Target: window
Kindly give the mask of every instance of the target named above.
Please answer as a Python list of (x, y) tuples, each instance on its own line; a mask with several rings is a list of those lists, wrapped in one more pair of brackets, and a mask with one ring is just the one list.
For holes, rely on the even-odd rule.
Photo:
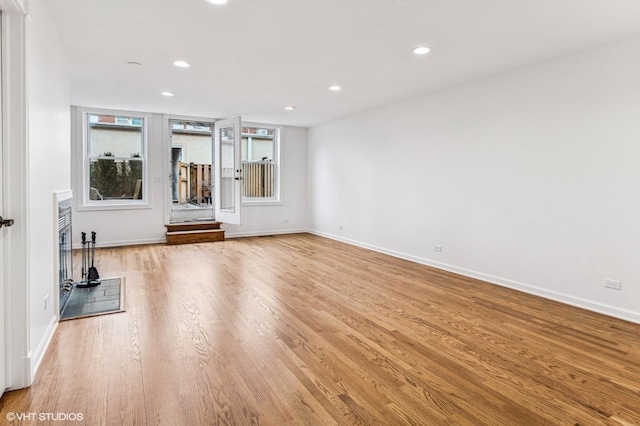
[(280, 127), (251, 126), (245, 125), (242, 129), (241, 154), (242, 162), (242, 194), (244, 202), (265, 201), (277, 202), (280, 200), (279, 181)]
[(146, 177), (146, 128), (147, 120), (146, 116), (126, 115), (117, 115), (89, 112), (84, 112), (83, 117), (84, 136), (83, 140), (85, 157), (83, 183), (84, 206), (119, 207), (127, 206), (131, 207), (147, 205)]

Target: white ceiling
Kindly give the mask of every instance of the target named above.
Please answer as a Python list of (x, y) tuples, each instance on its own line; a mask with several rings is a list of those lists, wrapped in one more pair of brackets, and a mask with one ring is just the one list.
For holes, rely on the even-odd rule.
[[(309, 126), (567, 54), (640, 33), (640, 0), (232, 0), (225, 6), (212, 6), (201, 0), (45, 0), (71, 62), (71, 98), (74, 105), (218, 118), (241, 114), (245, 121)], [(410, 52), (412, 48), (425, 43), (433, 50), (420, 58)], [(179, 58), (193, 63), (190, 69), (179, 69), (171, 64)], [(334, 93), (327, 88), (338, 83), (344, 90)], [(169, 99), (159, 93), (166, 90), (177, 94)], [(284, 111), (284, 105), (295, 105), (296, 111)], [(140, 62), (142, 66), (127, 65), (129, 61)]]

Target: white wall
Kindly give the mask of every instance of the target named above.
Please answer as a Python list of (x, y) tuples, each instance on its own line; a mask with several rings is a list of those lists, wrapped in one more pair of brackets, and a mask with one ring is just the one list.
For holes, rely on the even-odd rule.
[[(310, 227), (314, 232), (580, 306), (640, 322), (640, 57), (640, 37), (591, 50), (311, 128), (309, 132), (308, 156)], [(622, 281), (621, 292), (603, 288), (604, 277)], [(443, 246), (442, 252), (434, 252), (434, 244)]]
[[(70, 124), (69, 119), (70, 89), (68, 60), (46, 6), (41, 0), (31, 0), (27, 25), (28, 162), (28, 235), (30, 352), (33, 374), (39, 363), (56, 324), (55, 300), (58, 289), (58, 269), (54, 261), (57, 244), (57, 224), (54, 218), (54, 192), (70, 190)], [(49, 294), (49, 303), (45, 310), (45, 298)]]
[(271, 235), (275, 234), (306, 231), (308, 227), (307, 216), (307, 189), (306, 184), (307, 168), (307, 129), (298, 127), (283, 127), (280, 146), (281, 184), (281, 203), (270, 205), (244, 205), (242, 211), (242, 226), (224, 224), (225, 233), (226, 237), (235, 237), (255, 235)]
[[(149, 208), (132, 210), (79, 211), (76, 206), (73, 212), (74, 246), (78, 248), (80, 241), (80, 232), (96, 231), (97, 235), (98, 247), (165, 242), (165, 225), (168, 215), (168, 206), (165, 197), (169, 196), (170, 179), (164, 164), (170, 160), (165, 118), (160, 114), (152, 114), (149, 130), (148, 150), (149, 183), (150, 193)], [(306, 144), (307, 130), (303, 128), (284, 127), (282, 146), (282, 203), (277, 205), (244, 207), (241, 227), (224, 225), (227, 237), (293, 232), (307, 229), (306, 176)], [(78, 128), (79, 115), (76, 107), (72, 107), (71, 115), (72, 119), (72, 184), (76, 197), (76, 203), (80, 202), (81, 186), (81, 156), (82, 142)]]

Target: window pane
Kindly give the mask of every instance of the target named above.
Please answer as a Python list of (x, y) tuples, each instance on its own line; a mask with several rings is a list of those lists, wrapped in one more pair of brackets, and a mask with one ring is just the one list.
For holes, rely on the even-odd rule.
[(234, 140), (235, 136), (233, 127), (229, 127), (220, 129), (221, 134), (220, 139), (221, 142), (220, 147), (221, 152), (220, 155), (221, 162), (220, 166), (221, 178), (220, 180), (221, 184), (220, 192), (221, 196), (221, 201), (220, 210), (235, 212), (235, 202), (234, 181), (235, 177), (234, 168)]
[(276, 129), (270, 128), (246, 127), (242, 128), (243, 136), (241, 145), (243, 185), (242, 184), (243, 197), (252, 199), (261, 198), (273, 200), (276, 196), (276, 166), (277, 168), (276, 148), (278, 133)]
[(104, 156), (108, 154), (117, 157), (130, 157), (142, 154), (143, 144), (143, 119), (134, 117), (125, 117), (105, 115), (89, 114), (89, 131), (88, 152), (90, 157)]
[(273, 140), (269, 140), (252, 138), (252, 155), (249, 161), (267, 161), (265, 160), (273, 161)]
[(89, 195), (91, 200), (105, 200), (124, 199), (128, 200), (137, 199), (142, 199), (143, 177), (143, 164), (141, 160), (132, 158), (131, 160), (100, 159), (94, 159), (90, 161), (90, 191)]

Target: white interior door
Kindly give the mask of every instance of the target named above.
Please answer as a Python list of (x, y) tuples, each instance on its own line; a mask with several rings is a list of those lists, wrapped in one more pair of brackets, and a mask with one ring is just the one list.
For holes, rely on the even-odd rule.
[(222, 120), (215, 123), (215, 151), (214, 156), (215, 184), (214, 188), (215, 196), (215, 220), (223, 223), (236, 224), (241, 224), (241, 185), (242, 176), (240, 147), (241, 143), (241, 120), (239, 116), (230, 119)]
[(19, 389), (30, 385), (32, 380), (29, 337), (30, 333), (28, 311), (29, 296), (27, 274), (27, 242), (25, 221), (20, 219), (27, 217), (25, 196), (27, 192), (26, 157), (27, 136), (26, 75), (24, 59), (26, 55), (26, 0), (0, 0), (1, 21), (0, 35), (1, 78), (0, 103), (0, 214), (5, 220), (16, 219), (16, 224), (9, 228), (10, 222), (0, 228), (0, 334), (0, 393), (6, 389)]
[[(6, 353), (5, 342), (6, 338), (5, 327), (5, 315), (7, 311), (5, 308), (5, 286), (4, 263), (4, 242), (1, 234), (7, 231), (0, 228), (0, 307), (2, 307), (2, 312), (0, 315), (0, 397), (6, 388)], [(3, 171), (3, 124), (2, 120), (3, 114), (3, 106), (2, 85), (1, 83), (4, 79), (2, 73), (2, 65), (3, 55), (0, 48), (0, 216), (3, 212), (3, 186), (5, 181)], [(3, 32), (1, 27), (2, 19), (2, 13), (0, 10), (0, 46), (2, 46), (2, 36)]]
[[(7, 310), (5, 307), (5, 291), (4, 258), (4, 234), (0, 238), (0, 305), (2, 308), (2, 312), (0, 315), (0, 397), (7, 387), (6, 376), (6, 350), (5, 343), (6, 339), (5, 326), (6, 321), (5, 317)], [(0, 137), (0, 212), (3, 212), (2, 197), (2, 187), (4, 180), (2, 174), (2, 143)], [(0, 233), (3, 234), (8, 230), (0, 229)]]

